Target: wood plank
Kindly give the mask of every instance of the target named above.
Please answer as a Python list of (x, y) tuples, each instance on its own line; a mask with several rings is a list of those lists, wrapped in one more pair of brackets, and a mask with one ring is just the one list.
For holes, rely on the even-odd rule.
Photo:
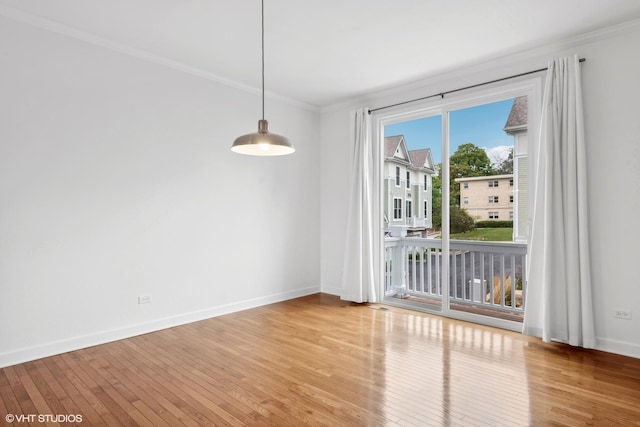
[(8, 379), (5, 371), (0, 369), (0, 415), (16, 414), (20, 414), (21, 410), (18, 402), (12, 390)]
[(66, 414), (82, 415), (84, 422), (93, 425), (99, 425), (105, 423), (104, 419), (97, 413), (89, 401), (93, 397), (89, 394), (88, 389), (83, 387), (79, 389), (75, 384), (81, 383), (76, 378), (75, 374), (64, 364), (60, 355), (47, 358), (38, 361), (46, 367), (56, 379), (71, 402), (69, 405), (74, 405), (77, 409), (70, 409)]
[(364, 425), (413, 426), (433, 425), (506, 426), (548, 425), (640, 425), (640, 359), (546, 343), (515, 333), (397, 308), (376, 311), (366, 304), (351, 304), (325, 294), (316, 294), (35, 361), (0, 369), (0, 410), (7, 414), (81, 414), (85, 425), (289, 426)]
[[(13, 415), (26, 415), (37, 414), (38, 412), (34, 402), (31, 398), (25, 386), (22, 381), (18, 372), (24, 366), (18, 365), (14, 365), (3, 369), (6, 375), (13, 400), (13, 401), (17, 402), (20, 409), (13, 412)], [(4, 402), (8, 407), (12, 400), (8, 400)], [(3, 400), (4, 398), (4, 392), (3, 394)]]

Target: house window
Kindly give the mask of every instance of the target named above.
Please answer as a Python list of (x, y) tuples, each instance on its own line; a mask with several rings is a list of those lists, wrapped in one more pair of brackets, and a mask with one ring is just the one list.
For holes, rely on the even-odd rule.
[(489, 196), (488, 199), (488, 203), (492, 204), (493, 203), (499, 203), (499, 196)]
[(395, 171), (395, 185), (398, 187), (400, 187), (400, 167), (398, 166), (396, 166)]
[(469, 188), (469, 184), (468, 182), (464, 182), (463, 184), (463, 188), (467, 189)]
[(514, 202), (514, 197), (515, 196), (511, 195), (509, 197), (509, 202), (512, 203)]
[(512, 188), (514, 185), (514, 180), (512, 177), (510, 180), (510, 184), (509, 184)]
[(469, 197), (464, 197), (463, 199), (463, 203), (466, 204), (470, 203), (469, 202)]
[(406, 188), (409, 189), (410, 187), (410, 173), (408, 170), (406, 173)]
[(428, 176), (426, 175), (423, 176), (424, 180), (424, 185), (423, 187), (424, 191), (428, 191)]
[(400, 198), (394, 198), (394, 207), (393, 216), (394, 220), (401, 219), (402, 219), (402, 199)]
[(424, 218), (427, 219), (429, 218), (428, 211), (428, 201), (425, 200), (424, 203)]
[(410, 200), (406, 200), (406, 216), (407, 218), (411, 218), (412, 216), (412, 201)]
[(488, 218), (491, 219), (499, 219), (499, 212), (489, 212), (488, 214)]
[(492, 188), (494, 187), (498, 187), (499, 185), (499, 181), (497, 180), (491, 180), (488, 182), (488, 186)]

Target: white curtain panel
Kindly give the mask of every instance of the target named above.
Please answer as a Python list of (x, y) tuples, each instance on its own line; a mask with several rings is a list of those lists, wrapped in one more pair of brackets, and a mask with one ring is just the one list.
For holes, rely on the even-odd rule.
[(578, 55), (571, 58), (560, 58), (549, 62), (544, 92), (539, 141), (533, 151), (532, 162), (535, 182), (532, 211), (528, 263), (528, 280), (523, 331), (527, 334), (541, 337), (546, 342), (553, 340), (593, 349), (596, 345), (593, 314), (587, 212), (587, 179), (580, 67)]
[(381, 277), (382, 219), (381, 201), (382, 169), (381, 154), (378, 145), (372, 139), (370, 115), (367, 108), (361, 108), (351, 113), (351, 135), (349, 148), (350, 160), (349, 201), (346, 235), (345, 254), (342, 281), (341, 299), (360, 303), (365, 302), (377, 302)]

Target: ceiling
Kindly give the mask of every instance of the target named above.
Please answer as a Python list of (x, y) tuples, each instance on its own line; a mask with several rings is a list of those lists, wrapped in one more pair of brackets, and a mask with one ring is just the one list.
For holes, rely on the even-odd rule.
[[(267, 91), (316, 107), (327, 106), (347, 98), (413, 81), (623, 22), (640, 18), (640, 0), (324, 0), (320, 1), (286, 0), (265, 0), (266, 86)], [(185, 68), (254, 88), (260, 88), (260, 0), (0, 0), (0, 14), (49, 27), (64, 28), (66, 33), (75, 33), (86, 39), (96, 37), (181, 64)]]

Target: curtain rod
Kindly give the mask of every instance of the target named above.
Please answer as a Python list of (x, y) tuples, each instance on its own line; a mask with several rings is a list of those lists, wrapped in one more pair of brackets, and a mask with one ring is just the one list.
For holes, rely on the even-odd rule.
[[(443, 99), (445, 95), (490, 84), (507, 80), (532, 74), (548, 70), (548, 67), (542, 68), (501, 78), (460, 88), (447, 91), (427, 96), (409, 100), (373, 109), (369, 109), (368, 112), (370, 115), (373, 112), (390, 108), (406, 104), (428, 99), (436, 97), (440, 97)], [(580, 58), (579, 61), (581, 63), (587, 60), (584, 58)]]

